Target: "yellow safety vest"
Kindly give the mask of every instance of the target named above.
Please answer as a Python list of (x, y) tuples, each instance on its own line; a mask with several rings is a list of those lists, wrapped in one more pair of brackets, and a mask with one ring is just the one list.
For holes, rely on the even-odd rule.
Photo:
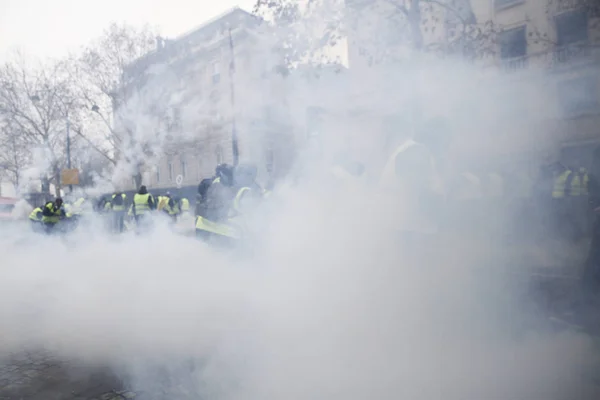
[(588, 195), (589, 176), (586, 171), (583, 167), (580, 171), (574, 172), (574, 176), (572, 182), (570, 196), (583, 196)]
[(196, 229), (204, 231), (213, 233), (219, 235), (237, 239), (241, 237), (240, 231), (234, 227), (227, 224), (214, 222), (200, 216), (196, 217)]
[(172, 208), (169, 204), (168, 197), (167, 200), (163, 208), (164, 209), (166, 210), (169, 215), (176, 215), (180, 213), (179, 206), (178, 204), (174, 202), (174, 206)]
[(150, 210), (149, 203), (150, 197), (151, 199), (151, 195), (150, 193), (142, 194), (136, 193), (134, 196), (133, 204), (134, 210), (134, 214), (136, 215), (140, 215), (145, 213)]
[(111, 200), (112, 200), (110, 204), (112, 208), (113, 211), (124, 211), (125, 209), (125, 205), (126, 195), (123, 193), (120, 194), (120, 195), (122, 199), (122, 203), (123, 204), (119, 205), (114, 204), (114, 200), (116, 196), (116, 194), (113, 194)]
[(161, 210), (167, 206), (169, 199), (167, 196), (158, 196), (157, 199), (157, 210)]
[(48, 209), (51, 215), (42, 215), (42, 222), (46, 223), (55, 224), (59, 222), (61, 213), (61, 209), (60, 208), (56, 209), (54, 203), (49, 203), (44, 206), (44, 209)]
[(580, 196), (588, 194), (589, 175), (584, 171), (586, 170), (575, 172), (569, 169), (567, 169), (560, 174), (555, 178), (553, 187), (552, 198), (558, 199), (570, 196)]
[(182, 198), (181, 201), (181, 209), (184, 213), (185, 212), (189, 211), (190, 206), (189, 201), (187, 198)]
[(42, 213), (43, 211), (41, 207), (38, 207), (34, 209), (33, 210), (29, 215), (29, 219), (37, 222), (42, 221)]
[(85, 199), (83, 198), (79, 198), (79, 199), (75, 201), (71, 207), (69, 207), (68, 212), (68, 214), (73, 214), (78, 215), (82, 213), (82, 207), (85, 201)]
[(234, 199), (233, 204), (233, 210), (236, 212), (240, 212), (241, 205), (241, 201), (245, 193), (251, 190), (249, 187), (241, 187), (243, 188), (239, 189)]

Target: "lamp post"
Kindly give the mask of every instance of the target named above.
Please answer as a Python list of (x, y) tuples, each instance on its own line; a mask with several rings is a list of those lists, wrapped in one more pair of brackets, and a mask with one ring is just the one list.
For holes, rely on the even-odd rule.
[(231, 60), (229, 68), (230, 88), (230, 95), (232, 111), (232, 146), (233, 162), (234, 166), (237, 166), (239, 161), (239, 154), (238, 135), (236, 123), (235, 96), (235, 86), (234, 82), (235, 74), (235, 64), (234, 47), (231, 28), (229, 28), (228, 31), (229, 47)]

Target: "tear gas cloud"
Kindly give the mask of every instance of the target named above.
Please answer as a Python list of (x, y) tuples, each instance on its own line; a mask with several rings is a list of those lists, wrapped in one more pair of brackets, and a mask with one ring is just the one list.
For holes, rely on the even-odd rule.
[[(188, 237), (174, 235), (162, 221), (146, 236), (107, 237), (95, 226), (68, 238), (41, 237), (19, 230), (4, 233), (0, 246), (2, 256), (0, 288), (1, 353), (8, 353), (26, 347), (44, 347), (63, 357), (112, 366), (141, 390), (159, 386), (153, 367), (161, 366), (191, 394), (223, 399), (398, 399), (548, 399), (587, 398), (585, 375), (595, 361), (592, 341), (580, 333), (547, 331), (540, 315), (525, 305), (517, 286), (499, 272), (472, 260), (470, 251), (454, 246), (453, 238), (427, 249), (420, 258), (411, 257), (401, 245), (390, 214), (379, 209), (372, 193), (376, 185), (360, 187), (340, 185), (325, 175), (327, 162), (343, 145), (375, 177), (387, 153), (376, 123), (381, 115), (418, 103), (431, 116), (442, 116), (455, 141), (497, 128), (500, 118), (504, 128), (530, 126), (532, 122), (521, 115), (506, 116), (507, 103), (495, 101), (493, 91), (503, 85), (501, 76), (487, 82), (481, 71), (460, 62), (422, 59), (405, 71), (379, 69), (378, 75), (350, 75), (348, 85), (360, 95), (349, 96), (332, 81), (320, 80), (318, 96), (324, 105), (342, 114), (356, 108), (368, 108), (367, 115), (327, 126), (332, 140), (324, 141), (322, 158), (298, 158), (297, 164), (312, 163), (320, 168), (304, 168), (295, 181), (284, 182), (254, 219), (260, 227), (250, 253), (243, 257), (222, 253)], [(292, 102), (308, 103), (314, 86), (299, 80), (289, 87)], [(239, 82), (240, 98), (248, 98), (260, 86), (281, 82)], [(158, 150), (164, 143), (159, 131), (138, 129)], [(546, 102), (543, 88), (534, 87), (527, 101)], [(399, 130), (413, 130), (414, 122), (409, 119), (395, 127)], [(472, 239), (468, 247), (479, 253), (484, 243)], [(298, 116), (292, 112), (293, 129), (303, 129)], [(141, 156), (141, 150), (132, 148), (130, 157)], [(462, 160), (444, 160), (448, 168)], [(346, 135), (363, 141), (347, 143)]]

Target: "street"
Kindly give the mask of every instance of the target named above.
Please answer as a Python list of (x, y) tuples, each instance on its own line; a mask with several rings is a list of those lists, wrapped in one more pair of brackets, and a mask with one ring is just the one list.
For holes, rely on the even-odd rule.
[(105, 368), (87, 366), (70, 361), (56, 359), (52, 354), (44, 351), (31, 352), (25, 351), (19, 354), (14, 354), (0, 358), (0, 400), (20, 399), (45, 400), (120, 400), (134, 398), (145, 399), (133, 392), (122, 389), (120, 381)]

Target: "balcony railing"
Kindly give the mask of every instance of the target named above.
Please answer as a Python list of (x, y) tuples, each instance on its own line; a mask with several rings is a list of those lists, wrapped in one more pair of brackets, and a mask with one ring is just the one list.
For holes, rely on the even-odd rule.
[(558, 47), (551, 51), (530, 54), (526, 56), (500, 60), (494, 64), (505, 72), (511, 73), (535, 67), (553, 70), (569, 69), (570, 68), (588, 64), (598, 64), (600, 67), (600, 45), (591, 45), (587, 43), (575, 43), (569, 45)]
[(582, 42), (584, 43), (575, 43), (559, 47), (555, 49), (549, 62), (551, 63), (550, 67), (553, 68), (562, 67), (568, 65), (584, 63), (590, 62), (595, 60), (600, 62), (600, 54), (598, 46), (593, 47), (588, 43)]
[(506, 72), (515, 72), (519, 70), (526, 69), (529, 64), (529, 56), (522, 56), (520, 57), (510, 58), (501, 60), (501, 65), (502, 69)]

